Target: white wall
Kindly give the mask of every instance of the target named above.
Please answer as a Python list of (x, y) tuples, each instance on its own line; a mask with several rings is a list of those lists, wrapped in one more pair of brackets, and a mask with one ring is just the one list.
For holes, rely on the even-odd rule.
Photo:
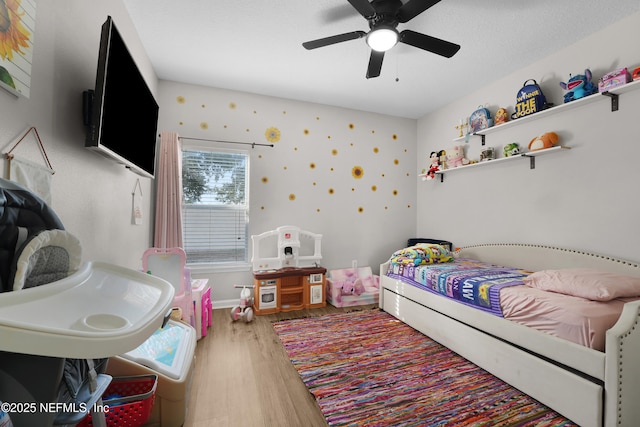
[[(605, 98), (588, 106), (529, 122), (487, 135), (487, 145), (496, 147), (500, 152), (505, 144), (515, 141), (526, 147), (531, 138), (546, 131), (556, 131), (560, 136), (562, 145), (571, 146), (570, 150), (538, 158), (535, 170), (530, 170), (526, 159), (475, 168), (446, 175), (443, 184), (436, 180), (418, 184), (418, 234), (451, 240), (457, 246), (481, 243), (505, 242), (546, 244), (591, 251), (638, 261), (640, 257), (638, 246), (640, 239), (640, 202), (637, 197), (640, 178), (637, 153), (640, 140), (638, 132), (638, 110), (640, 106), (640, 90), (620, 96), (620, 111), (611, 112), (609, 103)], [(480, 105), (488, 104), (491, 111), (504, 106), (512, 113), (517, 92), (525, 80), (533, 78), (541, 84), (545, 96), (557, 105), (562, 104), (564, 91), (557, 84), (589, 67), (596, 79), (613, 69), (626, 66), (632, 69), (640, 65), (640, 57), (637, 44), (640, 34), (640, 14), (635, 14), (576, 44), (452, 103), (418, 122), (418, 168), (426, 167), (430, 151), (452, 147), (458, 132), (453, 128), (461, 117), (466, 117)], [(475, 136), (466, 145), (468, 158), (479, 158), (480, 138)]]
[[(322, 265), (328, 269), (350, 267), (353, 259), (361, 266), (369, 265), (376, 271), (395, 249), (403, 245), (414, 233), (416, 217), (416, 191), (417, 173), (415, 169), (416, 121), (315, 104), (165, 81), (159, 81), (160, 122), (159, 129), (178, 132), (181, 136), (246, 142), (269, 143), (265, 136), (267, 129), (274, 127), (280, 131), (280, 140), (274, 143), (274, 148), (260, 147), (250, 150), (250, 234), (258, 234), (285, 225), (295, 225), (304, 230), (322, 234)], [(251, 272), (214, 274), (194, 271), (194, 277), (210, 277), (214, 301), (231, 300), (237, 303), (239, 292), (232, 284), (252, 284)], [(353, 166), (360, 166), (365, 173), (359, 180), (352, 175)]]
[[(150, 179), (140, 178), (144, 196), (144, 224), (140, 226), (131, 225), (132, 192), (138, 176), (84, 148), (85, 132), (82, 121), (82, 92), (95, 86), (97, 57), (101, 26), (108, 14), (112, 16), (154, 92), (157, 88), (157, 80), (139, 40), (126, 10), (120, 0), (91, 1), (83, 0), (37, 0), (32, 78), (30, 98), (17, 97), (0, 88), (0, 147), (4, 154), (31, 125), (37, 128), (54, 169), (52, 206), (67, 229), (79, 238), (83, 247), (84, 259), (96, 259), (134, 268), (141, 268), (141, 253), (151, 244), (150, 233), (152, 221), (152, 188)], [(22, 141), (14, 153), (19, 156), (44, 164), (34, 139)], [(6, 178), (6, 160), (0, 163), (0, 173)], [(127, 130), (122, 129), (124, 138)]]

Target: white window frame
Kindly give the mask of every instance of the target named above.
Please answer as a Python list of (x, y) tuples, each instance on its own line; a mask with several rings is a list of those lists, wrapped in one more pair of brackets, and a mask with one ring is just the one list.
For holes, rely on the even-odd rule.
[[(182, 151), (200, 151), (222, 153), (232, 153), (241, 154), (246, 156), (245, 172), (245, 202), (243, 206), (233, 207), (222, 206), (218, 207), (210, 206), (212, 210), (239, 209), (245, 213), (245, 225), (244, 242), (245, 260), (241, 261), (213, 262), (190, 262), (187, 258), (187, 266), (193, 272), (221, 272), (250, 271), (251, 267), (249, 249), (249, 208), (250, 156), (248, 150), (231, 149), (214, 145), (206, 145), (201, 142), (195, 143), (190, 143), (183, 140)], [(185, 252), (187, 249), (187, 233), (185, 224), (188, 206), (183, 200), (183, 227)], [(197, 206), (197, 209), (207, 209), (207, 205)]]

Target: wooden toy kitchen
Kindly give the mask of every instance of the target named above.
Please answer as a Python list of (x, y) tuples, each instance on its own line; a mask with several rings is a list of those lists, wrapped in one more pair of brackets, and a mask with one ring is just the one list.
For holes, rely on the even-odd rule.
[(253, 245), (253, 253), (252, 258), (254, 282), (254, 314), (261, 315), (297, 310), (324, 307), (326, 303), (326, 269), (318, 265), (322, 258), (321, 251), (321, 243), (322, 235), (302, 230), (295, 226), (281, 226), (274, 230), (251, 236)]

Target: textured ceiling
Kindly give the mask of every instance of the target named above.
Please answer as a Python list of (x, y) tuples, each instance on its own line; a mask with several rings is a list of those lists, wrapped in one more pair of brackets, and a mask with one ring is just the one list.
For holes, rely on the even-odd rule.
[(344, 0), (124, 0), (138, 33), (160, 79), (235, 90), (356, 109), (409, 118), (418, 118), (482, 85), (499, 79), (627, 16), (640, 10), (640, 0), (583, 0), (579, 2), (563, 0), (443, 0), (407, 23), (398, 25), (398, 30), (410, 29), (462, 45), (460, 51), (449, 59), (401, 43), (386, 53), (380, 77), (371, 79), (365, 77), (370, 51), (363, 38), (312, 50), (303, 49), (302, 42), (357, 30), (368, 31), (368, 22)]

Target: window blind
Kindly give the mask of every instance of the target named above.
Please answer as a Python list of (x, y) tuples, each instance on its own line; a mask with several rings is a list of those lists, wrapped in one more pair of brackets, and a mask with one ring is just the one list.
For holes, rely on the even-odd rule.
[(183, 241), (188, 263), (247, 263), (248, 251), (248, 204), (246, 198), (248, 193), (247, 164), (248, 156), (243, 153), (190, 150), (183, 150), (183, 189), (185, 201), (183, 208)]

